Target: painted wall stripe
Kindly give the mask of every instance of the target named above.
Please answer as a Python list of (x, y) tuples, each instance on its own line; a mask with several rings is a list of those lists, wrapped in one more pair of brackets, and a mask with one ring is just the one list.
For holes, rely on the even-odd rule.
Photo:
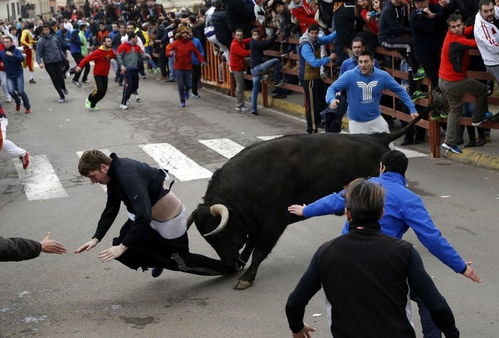
[(231, 140), (226, 138), (221, 139), (217, 139), (199, 140), (199, 142), (218, 153), (223, 156), (229, 159), (231, 158), (245, 148), (241, 145)]
[(273, 135), (271, 136), (257, 136), (257, 138), (263, 141), (271, 140), (282, 136), (284, 135)]
[(29, 201), (50, 199), (55, 198), (62, 198), (68, 196), (49, 161), (45, 155), (36, 155), (34, 156), (30, 156), (30, 164), (28, 168), (24, 170), (20, 161), (17, 158), (12, 160), (16, 168), (18, 175), (23, 181), (25, 193)]
[(191, 159), (171, 145), (167, 143), (160, 143), (158, 144), (147, 144), (139, 145), (142, 149), (158, 163), (159, 167), (169, 170), (169, 173), (176, 177), (179, 181), (187, 181), (206, 178), (211, 178), (212, 172), (199, 165)]
[(426, 154), (411, 150), (398, 147), (395, 146), (394, 149), (403, 152), (407, 157), (408, 158), (425, 157), (429, 155), (427, 154)]

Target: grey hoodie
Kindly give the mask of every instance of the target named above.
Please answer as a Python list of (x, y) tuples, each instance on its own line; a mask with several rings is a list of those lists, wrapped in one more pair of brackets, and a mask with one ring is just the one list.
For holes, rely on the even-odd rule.
[(36, 57), (37, 63), (45, 63), (49, 64), (52, 63), (57, 63), (62, 61), (67, 58), (62, 51), (60, 44), (57, 38), (52, 35), (47, 36), (43, 36), (38, 42), (36, 48)]

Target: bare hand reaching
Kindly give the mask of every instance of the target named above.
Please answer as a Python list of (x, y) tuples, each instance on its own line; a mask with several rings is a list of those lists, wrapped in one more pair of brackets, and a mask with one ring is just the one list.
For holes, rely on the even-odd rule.
[(42, 247), (41, 250), (42, 252), (47, 253), (63, 254), (67, 252), (67, 249), (60, 243), (50, 238), (51, 234), (50, 231), (45, 238), (40, 242)]
[(74, 253), (80, 253), (84, 251), (88, 251), (97, 245), (99, 241), (95, 238), (94, 238), (88, 242), (84, 244), (76, 250), (75, 249)]
[(128, 248), (121, 244), (117, 246), (113, 246), (110, 248), (100, 252), (99, 257), (103, 263), (108, 262), (121, 256), (127, 249)]
[(462, 274), (466, 277), (470, 279), (475, 282), (480, 283), (481, 281), (481, 280), (477, 274), (475, 272), (472, 267), (471, 268), (472, 262), (470, 261), (468, 262), (466, 262), (467, 267), (465, 271)]
[(299, 205), (295, 204), (288, 207), (288, 211), (292, 214), (294, 214), (298, 216), (303, 216), (303, 210), (306, 205), (305, 204), (301, 205)]

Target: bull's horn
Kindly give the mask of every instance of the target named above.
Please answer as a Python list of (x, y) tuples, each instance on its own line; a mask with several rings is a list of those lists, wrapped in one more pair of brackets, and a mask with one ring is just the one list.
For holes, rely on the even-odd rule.
[(226, 206), (222, 204), (216, 204), (210, 207), (210, 212), (212, 216), (216, 216), (220, 215), (221, 216), (221, 220), (218, 226), (212, 231), (208, 233), (203, 235), (205, 237), (217, 234), (223, 230), (226, 226), (228, 222), (229, 216), (229, 212)]

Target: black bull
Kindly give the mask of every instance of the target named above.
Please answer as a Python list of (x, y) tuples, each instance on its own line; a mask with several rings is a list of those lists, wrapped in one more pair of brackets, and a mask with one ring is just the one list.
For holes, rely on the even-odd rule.
[(378, 176), (381, 156), (389, 150), (389, 143), (401, 136), (421, 118), (420, 116), (406, 127), (392, 134), (355, 135), (339, 134), (293, 135), (255, 144), (243, 150), (215, 172), (208, 185), (203, 204), (198, 205), (189, 218), (188, 226), (194, 222), (201, 233), (228, 267), (239, 269), (243, 267), (252, 254), (251, 264), (235, 285), (235, 289), (244, 289), (250, 286), (254, 280), (259, 266), (271, 251), (288, 225), (296, 222), (304, 218), (288, 213), (287, 208), (293, 204), (308, 204), (328, 194), (339, 191), (356, 177)]

